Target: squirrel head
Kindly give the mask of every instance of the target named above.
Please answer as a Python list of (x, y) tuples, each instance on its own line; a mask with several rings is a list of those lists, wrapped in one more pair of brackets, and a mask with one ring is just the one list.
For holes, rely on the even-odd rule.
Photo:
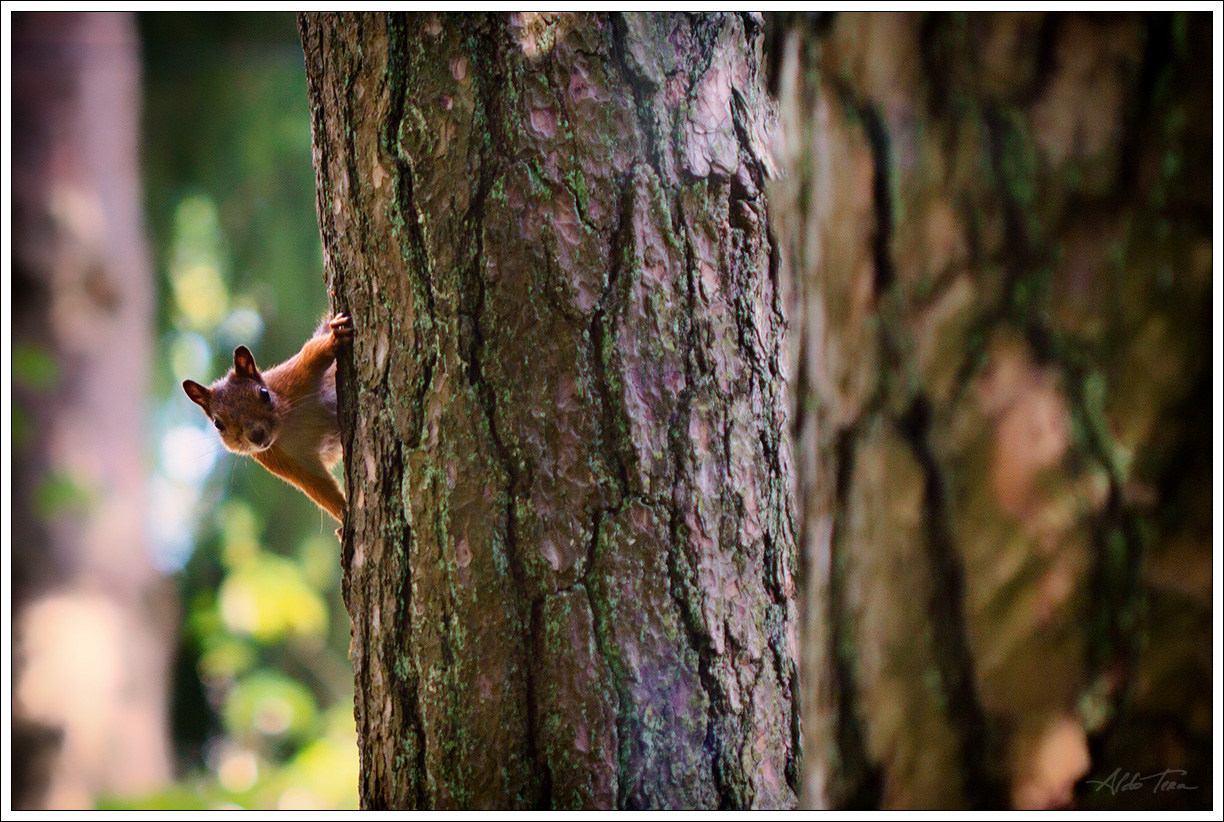
[(267, 387), (251, 353), (244, 345), (234, 350), (234, 366), (226, 376), (206, 387), (190, 380), (183, 381), (183, 388), (189, 398), (203, 409), (219, 432), (223, 444), (229, 451), (241, 454), (254, 454), (267, 449), (276, 442), (282, 414), (278, 406), (278, 399)]

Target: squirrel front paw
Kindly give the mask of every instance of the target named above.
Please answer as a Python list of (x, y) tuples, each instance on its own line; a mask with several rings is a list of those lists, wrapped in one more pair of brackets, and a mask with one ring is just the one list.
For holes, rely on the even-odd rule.
[(346, 313), (339, 313), (328, 323), (334, 340), (338, 343), (347, 343), (353, 338), (354, 329), (351, 317)]

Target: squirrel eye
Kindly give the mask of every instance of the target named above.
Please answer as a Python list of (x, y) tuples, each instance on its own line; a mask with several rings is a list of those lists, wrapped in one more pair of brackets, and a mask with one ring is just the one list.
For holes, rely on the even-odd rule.
[(261, 399), (266, 402), (270, 402), (271, 400), (269, 392), (266, 387), (260, 387), (260, 393)]
[(225, 427), (223, 423), (218, 420), (214, 420), (214, 425), (218, 431), (224, 431)]

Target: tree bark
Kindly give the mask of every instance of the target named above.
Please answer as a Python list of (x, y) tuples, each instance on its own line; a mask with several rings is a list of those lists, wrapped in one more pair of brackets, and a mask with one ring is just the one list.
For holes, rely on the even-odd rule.
[[(787, 176), (771, 190), (791, 330), (798, 488), (797, 531), (804, 571), (804, 805), (822, 807), (1211, 807), (1211, 661), (1210, 369), (1212, 233), (1211, 22), (1209, 15), (849, 15), (793, 17), (780, 24), (772, 57), (784, 142), (779, 159)], [(1116, 769), (1148, 777), (1144, 791), (1110, 791), (1100, 785)], [(1154, 791), (1150, 776), (1168, 768), (1194, 790)]]
[(128, 14), (13, 14), (13, 520), (13, 806), (19, 808), (89, 808), (100, 795), (122, 796), (151, 791), (169, 779), (168, 668), (176, 617), (171, 588), (149, 563), (144, 536), (145, 406), (153, 311), (153, 284), (144, 235), (138, 157), (140, 74), (136, 28)]
[(782, 363), (783, 321), (763, 183), (766, 107), (759, 79), (760, 20), (752, 15), (305, 15), (300, 18), (310, 89), (325, 273), (334, 305), (353, 314), (357, 338), (339, 368), (348, 512), (343, 534), (344, 592), (352, 622), (363, 807), (790, 807), (798, 780), (793, 559)]

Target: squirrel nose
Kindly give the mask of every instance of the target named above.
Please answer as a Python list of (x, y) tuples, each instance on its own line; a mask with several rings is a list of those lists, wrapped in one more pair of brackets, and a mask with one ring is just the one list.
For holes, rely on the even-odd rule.
[(248, 438), (255, 446), (264, 446), (266, 439), (266, 432), (261, 428), (257, 428), (251, 430), (248, 434)]

